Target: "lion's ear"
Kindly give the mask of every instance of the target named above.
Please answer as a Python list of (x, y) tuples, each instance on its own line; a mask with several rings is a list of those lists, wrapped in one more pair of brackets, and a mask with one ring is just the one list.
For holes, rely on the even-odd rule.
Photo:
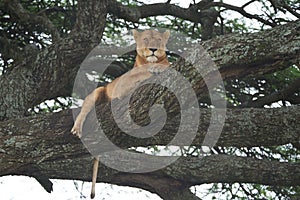
[(139, 35), (139, 31), (138, 31), (135, 29), (133, 29), (132, 32), (133, 35), (135, 40), (137, 41), (137, 39)]
[(168, 30), (166, 30), (163, 34), (164, 39), (167, 41), (169, 39), (170, 35), (170, 31)]

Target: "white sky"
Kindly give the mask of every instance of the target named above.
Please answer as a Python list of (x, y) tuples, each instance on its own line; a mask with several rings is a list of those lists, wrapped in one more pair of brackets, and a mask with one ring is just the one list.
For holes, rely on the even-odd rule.
[[(75, 200), (80, 199), (81, 192), (86, 198), (81, 199), (91, 199), (89, 198), (91, 187), (91, 182), (86, 182), (82, 185), (83, 181), (75, 181), (78, 183), (79, 191), (76, 188), (73, 181), (63, 180), (51, 180), (53, 183), (53, 192), (50, 194), (45, 191), (35, 179), (23, 176), (8, 176), (4, 177), (0, 177), (0, 199), (3, 200), (63, 200)], [(157, 195), (135, 188), (125, 187), (121, 187), (109, 184), (97, 183), (96, 188), (96, 195), (95, 199), (124, 200), (130, 199), (157, 200), (162, 200)]]

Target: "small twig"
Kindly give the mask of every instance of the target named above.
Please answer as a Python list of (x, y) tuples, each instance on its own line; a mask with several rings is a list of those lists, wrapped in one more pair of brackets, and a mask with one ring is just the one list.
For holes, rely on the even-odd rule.
[(226, 8), (228, 10), (230, 10), (235, 11), (239, 13), (245, 17), (251, 19), (255, 19), (260, 22), (264, 24), (268, 25), (275, 28), (276, 24), (268, 21), (260, 17), (258, 16), (260, 15), (254, 15), (249, 13), (245, 11), (243, 7), (240, 7), (231, 5), (221, 2), (215, 2), (210, 5), (212, 6), (218, 6)]
[(280, 100), (286, 100), (284, 99), (289, 97), (288, 96), (299, 90), (300, 80), (300, 78), (299, 78), (287, 87), (277, 92), (275, 92), (267, 96), (262, 97), (254, 101), (248, 102), (241, 105), (241, 107), (262, 107), (265, 105), (270, 104), (274, 102), (276, 102)]
[(246, 3), (242, 6), (240, 7), (243, 9), (249, 5), (255, 2), (256, 1), (258, 0), (252, 0)]
[(34, 14), (33, 14), (27, 11), (18, 0), (4, 0), (4, 4), (6, 4), (10, 12), (13, 13), (20, 22), (25, 22), (38, 25), (42, 24), (44, 26), (48, 29), (51, 35), (53, 40), (58, 40), (60, 37), (59, 33), (57, 29), (54, 25), (45, 14), (46, 13)]
[(299, 19), (300, 19), (300, 13), (298, 13), (292, 8), (285, 3), (284, 2), (283, 8), (284, 8), (289, 12)]

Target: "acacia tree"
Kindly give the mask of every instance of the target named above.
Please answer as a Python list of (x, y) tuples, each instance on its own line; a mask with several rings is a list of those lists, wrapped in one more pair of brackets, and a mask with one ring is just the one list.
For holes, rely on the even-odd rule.
[[(148, 173), (134, 173), (122, 172), (100, 165), (98, 181), (114, 184), (141, 188), (157, 194), (164, 199), (200, 199), (189, 189), (193, 186), (214, 182), (210, 192), (227, 192), (227, 198), (295, 198), (299, 198), (300, 172), (299, 156), (300, 126), (299, 90), (300, 76), (299, 68), (300, 24), (299, 1), (268, 1), (260, 0), (249, 1), (241, 6), (233, 6), (220, 1), (204, 0), (199, 2), (193, 1), (187, 9), (174, 4), (170, 1), (156, 4), (146, 4), (136, 1), (95, 0), (75, 1), (47, 1), (5, 0), (0, 2), (1, 13), (0, 38), (1, 49), (0, 104), (0, 175), (25, 175), (35, 177), (48, 192), (52, 190), (51, 178), (91, 181), (91, 156), (80, 141), (69, 133), (74, 121), (71, 106), (74, 81), (81, 64), (92, 49), (101, 43), (118, 40), (123, 31), (140, 27), (159, 27), (184, 32), (204, 47), (213, 59), (224, 81), (227, 105), (226, 118), (221, 135), (217, 143), (205, 157), (201, 157), (201, 146), (212, 116), (211, 102), (203, 78), (193, 71), (190, 63), (196, 65), (202, 60), (190, 49), (189, 64), (184, 58), (174, 62), (172, 66), (190, 80), (197, 97), (201, 111), (200, 123), (197, 134), (190, 147), (181, 147), (181, 157), (167, 167)], [(169, 100), (164, 106), (168, 113), (167, 124), (158, 135), (146, 140), (127, 136), (117, 127), (111, 115), (109, 102), (95, 107), (102, 119), (102, 128), (113, 143), (120, 147), (134, 151), (138, 147), (152, 147), (157, 150), (157, 145), (163, 146), (169, 142), (176, 131), (180, 122), (180, 111), (174, 97), (166, 90), (152, 86), (147, 86), (139, 90), (139, 94), (131, 97), (131, 115), (135, 117), (135, 122), (143, 125), (149, 123), (148, 110), (155, 103)], [(133, 55), (129, 55), (122, 68), (119, 61), (99, 81), (103, 85), (108, 76), (111, 80), (130, 69)], [(226, 15), (230, 10), (260, 25), (251, 28), (239, 19), (233, 19)], [(260, 14), (254, 14), (247, 9), (257, 3), (261, 8)], [(164, 20), (156, 16), (165, 16)], [(141, 166), (145, 163), (134, 163)]]

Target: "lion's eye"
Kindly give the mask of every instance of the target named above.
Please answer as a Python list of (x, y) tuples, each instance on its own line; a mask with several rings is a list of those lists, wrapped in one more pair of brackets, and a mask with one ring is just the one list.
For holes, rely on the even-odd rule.
[(148, 41), (148, 38), (145, 38), (143, 39), (145, 43), (148, 43), (149, 39)]
[(159, 37), (157, 40), (158, 45), (160, 45), (162, 41), (161, 37), (160, 39)]

